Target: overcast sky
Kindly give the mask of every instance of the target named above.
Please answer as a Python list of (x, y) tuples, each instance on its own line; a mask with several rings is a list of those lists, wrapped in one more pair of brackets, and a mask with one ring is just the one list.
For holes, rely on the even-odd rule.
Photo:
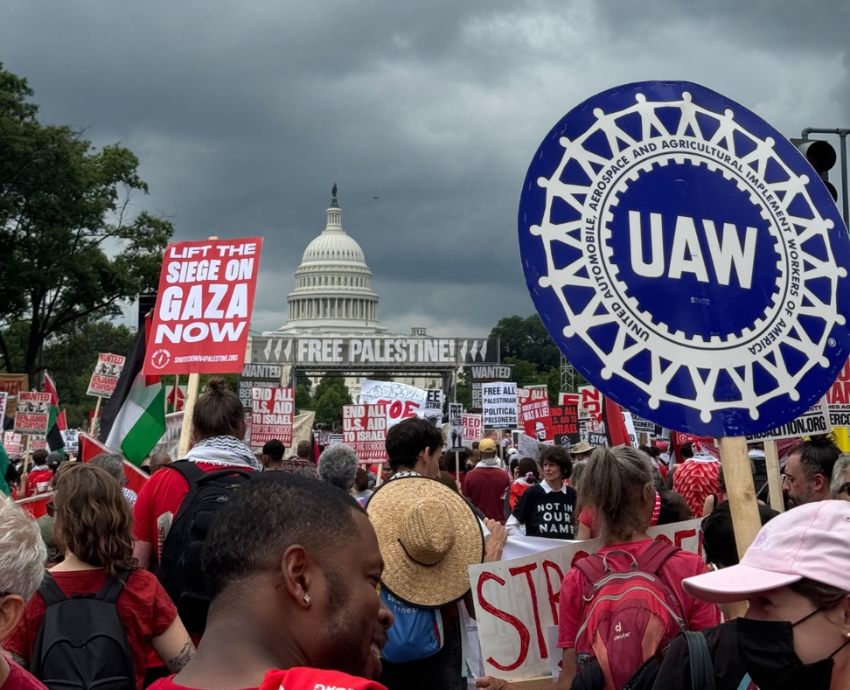
[(850, 127), (847, 42), (850, 20), (849, 2), (631, 0), (526, 2), (497, 0), (301, 0), (181, 1), (5, 0), (0, 7), (0, 59), (6, 68), (29, 79), (44, 120), (84, 128), (96, 146), (119, 141), (137, 154), (151, 194), (137, 199), (138, 206), (172, 218), (178, 240), (263, 235), (265, 239), (252, 331), (276, 329), (286, 321), (286, 298), (305, 247), (323, 228), (332, 184), (337, 182), (345, 229), (362, 245), (380, 297), (380, 321), (397, 333), (424, 325), (434, 335), (483, 336), (504, 316), (533, 314), (518, 257), (516, 218), (521, 185), (531, 158), (544, 136), (565, 113), (593, 94), (626, 82), (660, 79), (690, 80), (711, 88), (749, 107), (788, 136), (798, 136), (802, 127)]

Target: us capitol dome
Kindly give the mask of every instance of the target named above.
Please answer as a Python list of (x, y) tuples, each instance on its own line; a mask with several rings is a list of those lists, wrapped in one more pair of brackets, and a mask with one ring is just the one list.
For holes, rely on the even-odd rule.
[(311, 241), (304, 252), (302, 261), (295, 273), (295, 288), (288, 296), (288, 322), (277, 331), (264, 333), (264, 335), (380, 335), (386, 333), (387, 328), (380, 326), (378, 320), (378, 307), (379, 297), (372, 289), (372, 275), (360, 246), (342, 227), (342, 212), (337, 199), (337, 186), (334, 185), (325, 228), (320, 235)]

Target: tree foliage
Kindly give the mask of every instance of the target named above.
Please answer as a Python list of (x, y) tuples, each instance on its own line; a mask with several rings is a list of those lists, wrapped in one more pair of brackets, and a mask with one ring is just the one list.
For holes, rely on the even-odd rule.
[(513, 358), (536, 364), (540, 371), (547, 371), (552, 368), (560, 366), (560, 351), (548, 334), (538, 314), (527, 317), (513, 316), (502, 318), (492, 330), (489, 337), (499, 337), (502, 359)]
[(344, 378), (338, 374), (326, 374), (317, 385), (313, 399), (315, 404), (316, 418), (316, 423), (332, 429), (337, 429), (341, 427), (342, 406), (353, 402)]
[[(25, 80), (3, 69), (0, 63), (0, 259), (4, 279), (0, 286), (0, 363), (8, 371), (37, 375), (41, 350), (79, 321), (114, 316), (120, 312), (120, 303), (156, 286), (163, 251), (174, 229), (169, 221), (135, 210), (133, 196), (149, 190), (138, 174), (139, 159), (129, 150), (117, 144), (96, 151), (80, 132), (68, 127), (42, 124), (37, 120), (38, 107), (29, 100), (33, 93)], [(15, 349), (7, 339), (19, 337), (22, 328), (25, 335), (22, 349)]]

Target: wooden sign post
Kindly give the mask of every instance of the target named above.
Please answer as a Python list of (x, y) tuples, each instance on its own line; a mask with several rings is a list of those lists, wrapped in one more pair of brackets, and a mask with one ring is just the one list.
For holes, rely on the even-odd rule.
[(720, 453), (727, 494), (732, 518), (738, 555), (742, 557), (761, 527), (750, 461), (745, 436), (719, 438)]
[(770, 504), (771, 508), (779, 512), (784, 512), (785, 508), (777, 446), (776, 441), (769, 440), (764, 442), (764, 447)]

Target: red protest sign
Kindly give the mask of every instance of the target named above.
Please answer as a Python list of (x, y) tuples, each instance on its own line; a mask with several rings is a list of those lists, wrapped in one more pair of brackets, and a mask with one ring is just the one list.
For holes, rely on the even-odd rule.
[(343, 405), (343, 442), (353, 448), (357, 454), (362, 463), (387, 460), (386, 448), (385, 444), (387, 428), (387, 410), (386, 405), (377, 404), (373, 405)]
[(18, 405), (15, 417), (15, 432), (23, 434), (46, 435), (49, 417), (51, 398), (50, 393), (20, 391), (18, 395)]
[(481, 414), (475, 414), (465, 413), (461, 415), (461, 421), (463, 429), (463, 441), (472, 443), (481, 440), (483, 432), (483, 420)]
[(547, 390), (545, 386), (518, 389), (520, 412), (520, 422), (526, 435), (537, 439), (538, 442), (553, 442), (552, 421), (550, 415), (550, 409)]
[(294, 402), (294, 390), (290, 388), (280, 388), (251, 387), (251, 424), (249, 445), (253, 448), (260, 448), (273, 439), (280, 440), (283, 445), (288, 447), (292, 445)]
[(569, 405), (565, 404), (561, 406), (551, 408), (550, 411), (555, 446), (556, 445), (568, 447), (579, 442), (580, 438), (578, 423), (578, 409), (577, 400), (575, 405)]
[(23, 451), (23, 438), (21, 434), (10, 431), (3, 432), (3, 446), (9, 456), (15, 456), (20, 455)]
[(231, 240), (211, 240), (170, 244), (166, 249), (144, 369), (146, 375), (205, 373), (238, 373), (242, 371), (259, 267), (262, 237)]
[(116, 386), (125, 362), (124, 356), (107, 353), (99, 353), (98, 357), (98, 361), (89, 384), (87, 395), (97, 397), (106, 398), (110, 398)]
[(829, 410), (830, 422), (832, 426), (850, 426), (850, 359), (844, 365), (837, 378), (827, 391), (826, 396)]

